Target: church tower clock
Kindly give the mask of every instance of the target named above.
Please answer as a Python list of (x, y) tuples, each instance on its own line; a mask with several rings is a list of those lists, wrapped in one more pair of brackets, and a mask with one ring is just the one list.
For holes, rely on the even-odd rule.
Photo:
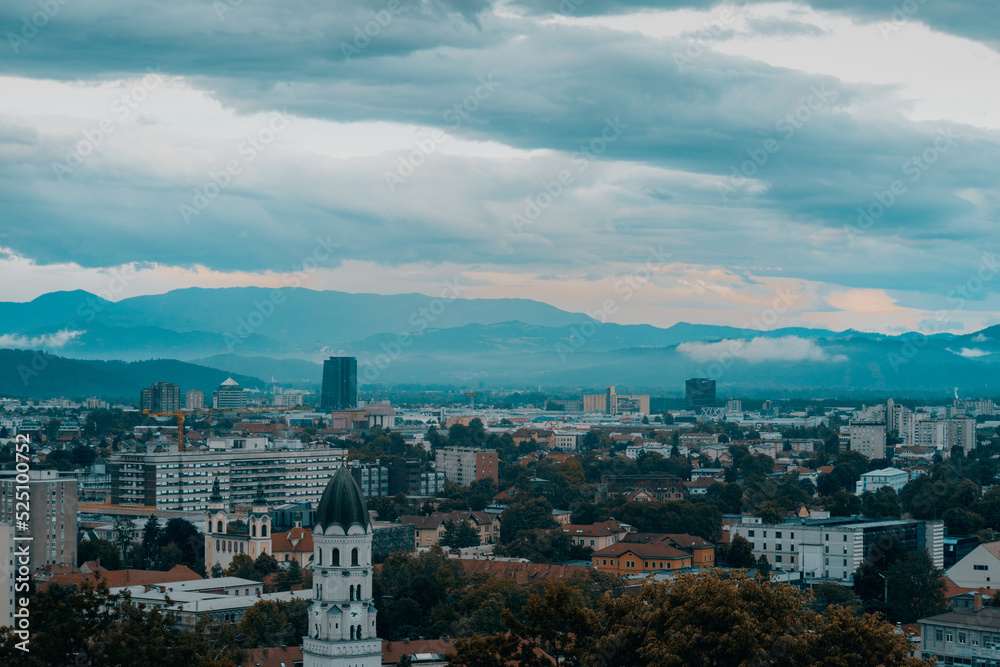
[(314, 548), (313, 571), (313, 599), (309, 614), (309, 635), (303, 638), (303, 667), (382, 667), (382, 640), (376, 637), (376, 612), (372, 596), (372, 528), (362, 491), (345, 465), (340, 468), (328, 484), (318, 505), (313, 533)]

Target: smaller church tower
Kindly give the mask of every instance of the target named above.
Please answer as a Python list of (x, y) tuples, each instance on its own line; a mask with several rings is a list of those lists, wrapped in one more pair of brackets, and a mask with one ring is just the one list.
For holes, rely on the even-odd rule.
[(208, 509), (206, 513), (205, 548), (205, 562), (209, 564), (214, 562), (216, 551), (221, 551), (221, 545), (220, 541), (227, 533), (228, 519), (220, 488), (218, 473), (215, 473), (212, 490), (209, 500)]
[(262, 478), (258, 476), (258, 482), (255, 496), (247, 520), (249, 527), (249, 536), (248, 555), (255, 560), (262, 553), (271, 553), (270, 517), (263, 485)]
[(313, 530), (314, 553), (313, 566), (314, 595), (308, 618), (309, 636), (303, 637), (303, 667), (380, 667), (382, 663), (382, 640), (376, 637), (376, 611), (372, 594), (372, 547), (373, 531), (363, 494), (358, 484), (345, 466), (340, 468), (328, 484), (318, 505)]

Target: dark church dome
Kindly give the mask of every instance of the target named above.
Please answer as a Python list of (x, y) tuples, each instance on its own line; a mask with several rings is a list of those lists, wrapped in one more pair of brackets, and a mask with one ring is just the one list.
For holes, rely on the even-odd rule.
[(326, 487), (317, 508), (315, 524), (320, 526), (324, 531), (331, 525), (339, 525), (346, 533), (352, 525), (359, 525), (366, 529), (371, 525), (364, 497), (360, 487), (348, 470), (347, 466), (342, 466), (329, 482)]

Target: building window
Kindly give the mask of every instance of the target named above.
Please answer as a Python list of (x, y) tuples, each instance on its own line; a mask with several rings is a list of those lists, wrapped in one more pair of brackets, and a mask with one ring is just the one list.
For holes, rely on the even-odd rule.
[(949, 643), (954, 641), (953, 631), (949, 628), (946, 633), (945, 638), (946, 642), (950, 642)]
[(322, 550), (320, 547), (317, 551), (317, 565), (322, 565)]
[(755, 531), (753, 530), (748, 530), (748, 536), (752, 538), (753, 537), (755, 537)]
[(782, 561), (782, 556), (780, 555), (776, 555), (774, 558), (776, 563), (781, 563)]
[(780, 539), (782, 536), (782, 532), (780, 531), (776, 531), (775, 533), (775, 537), (776, 539)]
[(983, 565), (975, 564), (974, 566), (974, 570), (981, 571), (988, 571), (988, 565)]
[(935, 639), (938, 643), (939, 642), (943, 641), (943, 629), (941, 628), (936, 628), (935, 631)]
[(335, 548), (332, 551), (332, 557), (331, 564), (334, 566), (340, 566), (340, 558), (339, 549)]
[(268, 533), (268, 528), (266, 523), (261, 525), (261, 536), (263, 537), (267, 537)]
[(958, 643), (963, 645), (966, 644), (966, 632), (962, 631), (958, 631)]
[(359, 552), (357, 548), (353, 548), (351, 555), (351, 566), (359, 566)]

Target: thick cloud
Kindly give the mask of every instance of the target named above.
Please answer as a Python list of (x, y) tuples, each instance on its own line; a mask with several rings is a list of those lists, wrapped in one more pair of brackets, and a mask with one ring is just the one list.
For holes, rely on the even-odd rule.
[[(153, 67), (171, 82), (155, 93), (178, 97), (181, 84), (206, 93), (216, 102), (215, 124), (249, 122), (280, 110), (292, 119), (291, 128), (200, 209), (195, 198), (238, 151), (239, 137), (228, 138), (145, 108), (125, 120), (79, 167), (60, 175), (52, 169), (94, 124), (91, 120), (72, 127), (48, 114), (0, 113), (0, 245), (43, 264), (70, 260), (91, 268), (138, 261), (230, 271), (295, 271), (319, 244), (330, 245), (329, 266), (351, 259), (392, 264), (459, 262), (548, 271), (600, 271), (602, 262), (641, 262), (649, 246), (666, 246), (680, 262), (720, 267), (745, 277), (778, 276), (858, 287), (942, 293), (941, 285), (960, 284), (980, 269), (979, 240), (992, 230), (1000, 199), (996, 187), (996, 132), (946, 120), (914, 122), (898, 87), (856, 83), (703, 48), (692, 54), (688, 35), (664, 38), (516, 15), (485, 2), (251, 4), (183, 1), (131, 3), (68, 3), (32, 35), (0, 44), (0, 71), (27, 80), (55, 79), (76, 86), (140, 77)], [(928, 1), (905, 18), (969, 37), (993, 19), (972, 20), (973, 3), (951, 3), (952, 19)], [(413, 137), (384, 149), (343, 154), (321, 141), (335, 124), (346, 137), (354, 126), (368, 138), (401, 127)], [(643, 3), (568, 0), (523, 6), (534, 17), (553, 12), (576, 17), (634, 11)], [(766, 17), (747, 21), (747, 36), (778, 39), (823, 31), (812, 24)], [(812, 6), (869, 22), (891, 20), (892, 3), (832, 4), (813, 0)], [(39, 5), (19, 0), (0, 5), (0, 20), (16, 29)], [(655, 9), (716, 7), (710, 3), (680, 2), (649, 5)], [(303, 135), (306, 127), (318, 134), (315, 147)], [(986, 288), (968, 298), (983, 299), (994, 290)]]
[(749, 340), (741, 339), (728, 339), (711, 343), (685, 343), (678, 345), (677, 350), (699, 363), (728, 361), (734, 359), (752, 363), (790, 361), (830, 362), (834, 363), (848, 361), (845, 355), (830, 355), (813, 341), (793, 336), (787, 336), (778, 338), (757, 337)]

